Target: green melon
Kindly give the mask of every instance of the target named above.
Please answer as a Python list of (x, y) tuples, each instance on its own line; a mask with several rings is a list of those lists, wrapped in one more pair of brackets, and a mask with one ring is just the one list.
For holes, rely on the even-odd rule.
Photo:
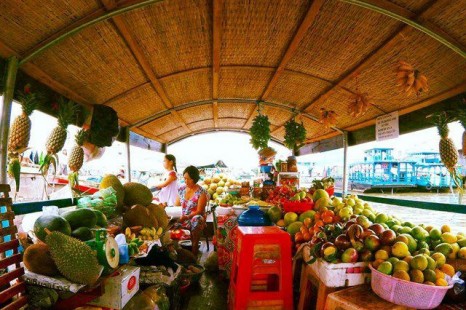
[(100, 227), (106, 228), (108, 223), (107, 221), (107, 217), (100, 211), (92, 209), (95, 214), (97, 218), (97, 222), (96, 225)]
[(47, 234), (45, 231), (45, 227), (50, 231), (58, 231), (63, 233), (66, 235), (71, 235), (71, 229), (70, 225), (63, 217), (55, 215), (43, 215), (38, 218), (34, 224), (34, 232), (36, 236), (39, 240), (44, 241)]
[(60, 215), (66, 220), (67, 220), (70, 225), (72, 230), (74, 230), (80, 227), (84, 227), (93, 228), (97, 225), (97, 217), (94, 211), (90, 209), (82, 208), (83, 209), (78, 209), (66, 212)]

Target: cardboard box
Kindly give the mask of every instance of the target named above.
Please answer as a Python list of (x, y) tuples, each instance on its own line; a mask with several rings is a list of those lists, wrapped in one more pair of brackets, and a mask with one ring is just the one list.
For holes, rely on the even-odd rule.
[(108, 278), (103, 285), (104, 285), (104, 294), (90, 303), (88, 304), (97, 306), (115, 309), (122, 309), (128, 302), (139, 290), (139, 284), (140, 268), (132, 266), (125, 265), (115, 272), (115, 274)]

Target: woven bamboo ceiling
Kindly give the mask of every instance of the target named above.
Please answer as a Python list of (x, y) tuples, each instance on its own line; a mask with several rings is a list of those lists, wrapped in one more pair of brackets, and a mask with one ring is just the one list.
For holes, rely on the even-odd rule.
[[(247, 131), (256, 115), (257, 101), (263, 102), (262, 111), (270, 117), (273, 138), (283, 142), (284, 123), (296, 114), (306, 125), (308, 142), (318, 141), (339, 134), (334, 128), (326, 128), (317, 121), (322, 107), (337, 112), (337, 128), (352, 131), (372, 124), (377, 116), (396, 110), (403, 114), (435, 103), (466, 91), (466, 0), (344, 0), (173, 0), (159, 1), (73, 0), (67, 1), (11, 0), (0, 2), (0, 55), (4, 58), (18, 56), (23, 71), (63, 95), (84, 105), (99, 104), (108, 105), (116, 110), (123, 124), (131, 126), (133, 131), (163, 143), (172, 143), (191, 135), (218, 130)], [(430, 91), (418, 97), (409, 97), (396, 86), (394, 70), (399, 59), (409, 62), (429, 78)], [(348, 116), (347, 109), (350, 95), (356, 92), (366, 93), (375, 103), (364, 116), (356, 118)], [(64, 37), (56, 45), (54, 40), (71, 31), (75, 34)]]

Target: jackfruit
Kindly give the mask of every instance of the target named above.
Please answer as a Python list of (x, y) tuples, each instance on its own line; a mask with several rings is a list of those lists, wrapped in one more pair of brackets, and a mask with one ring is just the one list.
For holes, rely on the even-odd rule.
[(30, 271), (39, 274), (48, 276), (52, 276), (59, 275), (59, 271), (55, 263), (52, 258), (49, 247), (43, 243), (38, 243), (29, 246), (26, 249), (23, 256), (23, 261), (26, 268)]
[(125, 190), (122, 184), (119, 179), (114, 175), (108, 174), (103, 177), (99, 186), (99, 189), (104, 189), (110, 187), (111, 187), (116, 191), (117, 201), (117, 207), (118, 209), (124, 205), (124, 202)]
[(145, 206), (149, 205), (152, 201), (153, 197), (152, 193), (148, 187), (140, 183), (132, 182), (128, 182), (123, 185), (125, 191), (124, 198), (124, 204), (127, 206), (131, 206), (139, 204)]
[(72, 237), (66, 235), (60, 232), (51, 232), (46, 237), (46, 243), (50, 249), (51, 255), (57, 266), (59, 271), (64, 277), (73, 282), (82, 284), (91, 285), (97, 281), (103, 270), (103, 266), (99, 265), (95, 252), (86, 244)]
[(147, 208), (142, 205), (138, 204), (133, 206), (132, 208), (123, 215), (123, 221), (126, 227), (140, 226), (145, 227), (158, 227), (158, 222), (156, 217), (151, 214)]
[(168, 215), (167, 214), (163, 206), (154, 204), (148, 204), (147, 208), (152, 216), (156, 218), (158, 223), (158, 227), (163, 227), (161, 228), (165, 231), (168, 225), (169, 221)]

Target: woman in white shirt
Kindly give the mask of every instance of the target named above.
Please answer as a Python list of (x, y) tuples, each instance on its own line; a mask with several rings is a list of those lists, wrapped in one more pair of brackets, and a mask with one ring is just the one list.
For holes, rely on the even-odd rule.
[(176, 157), (170, 154), (166, 154), (164, 158), (163, 165), (166, 170), (164, 177), (164, 181), (155, 187), (156, 190), (160, 190), (158, 196), (159, 202), (167, 206), (173, 206), (176, 200), (178, 192), (177, 172), (176, 163)]

